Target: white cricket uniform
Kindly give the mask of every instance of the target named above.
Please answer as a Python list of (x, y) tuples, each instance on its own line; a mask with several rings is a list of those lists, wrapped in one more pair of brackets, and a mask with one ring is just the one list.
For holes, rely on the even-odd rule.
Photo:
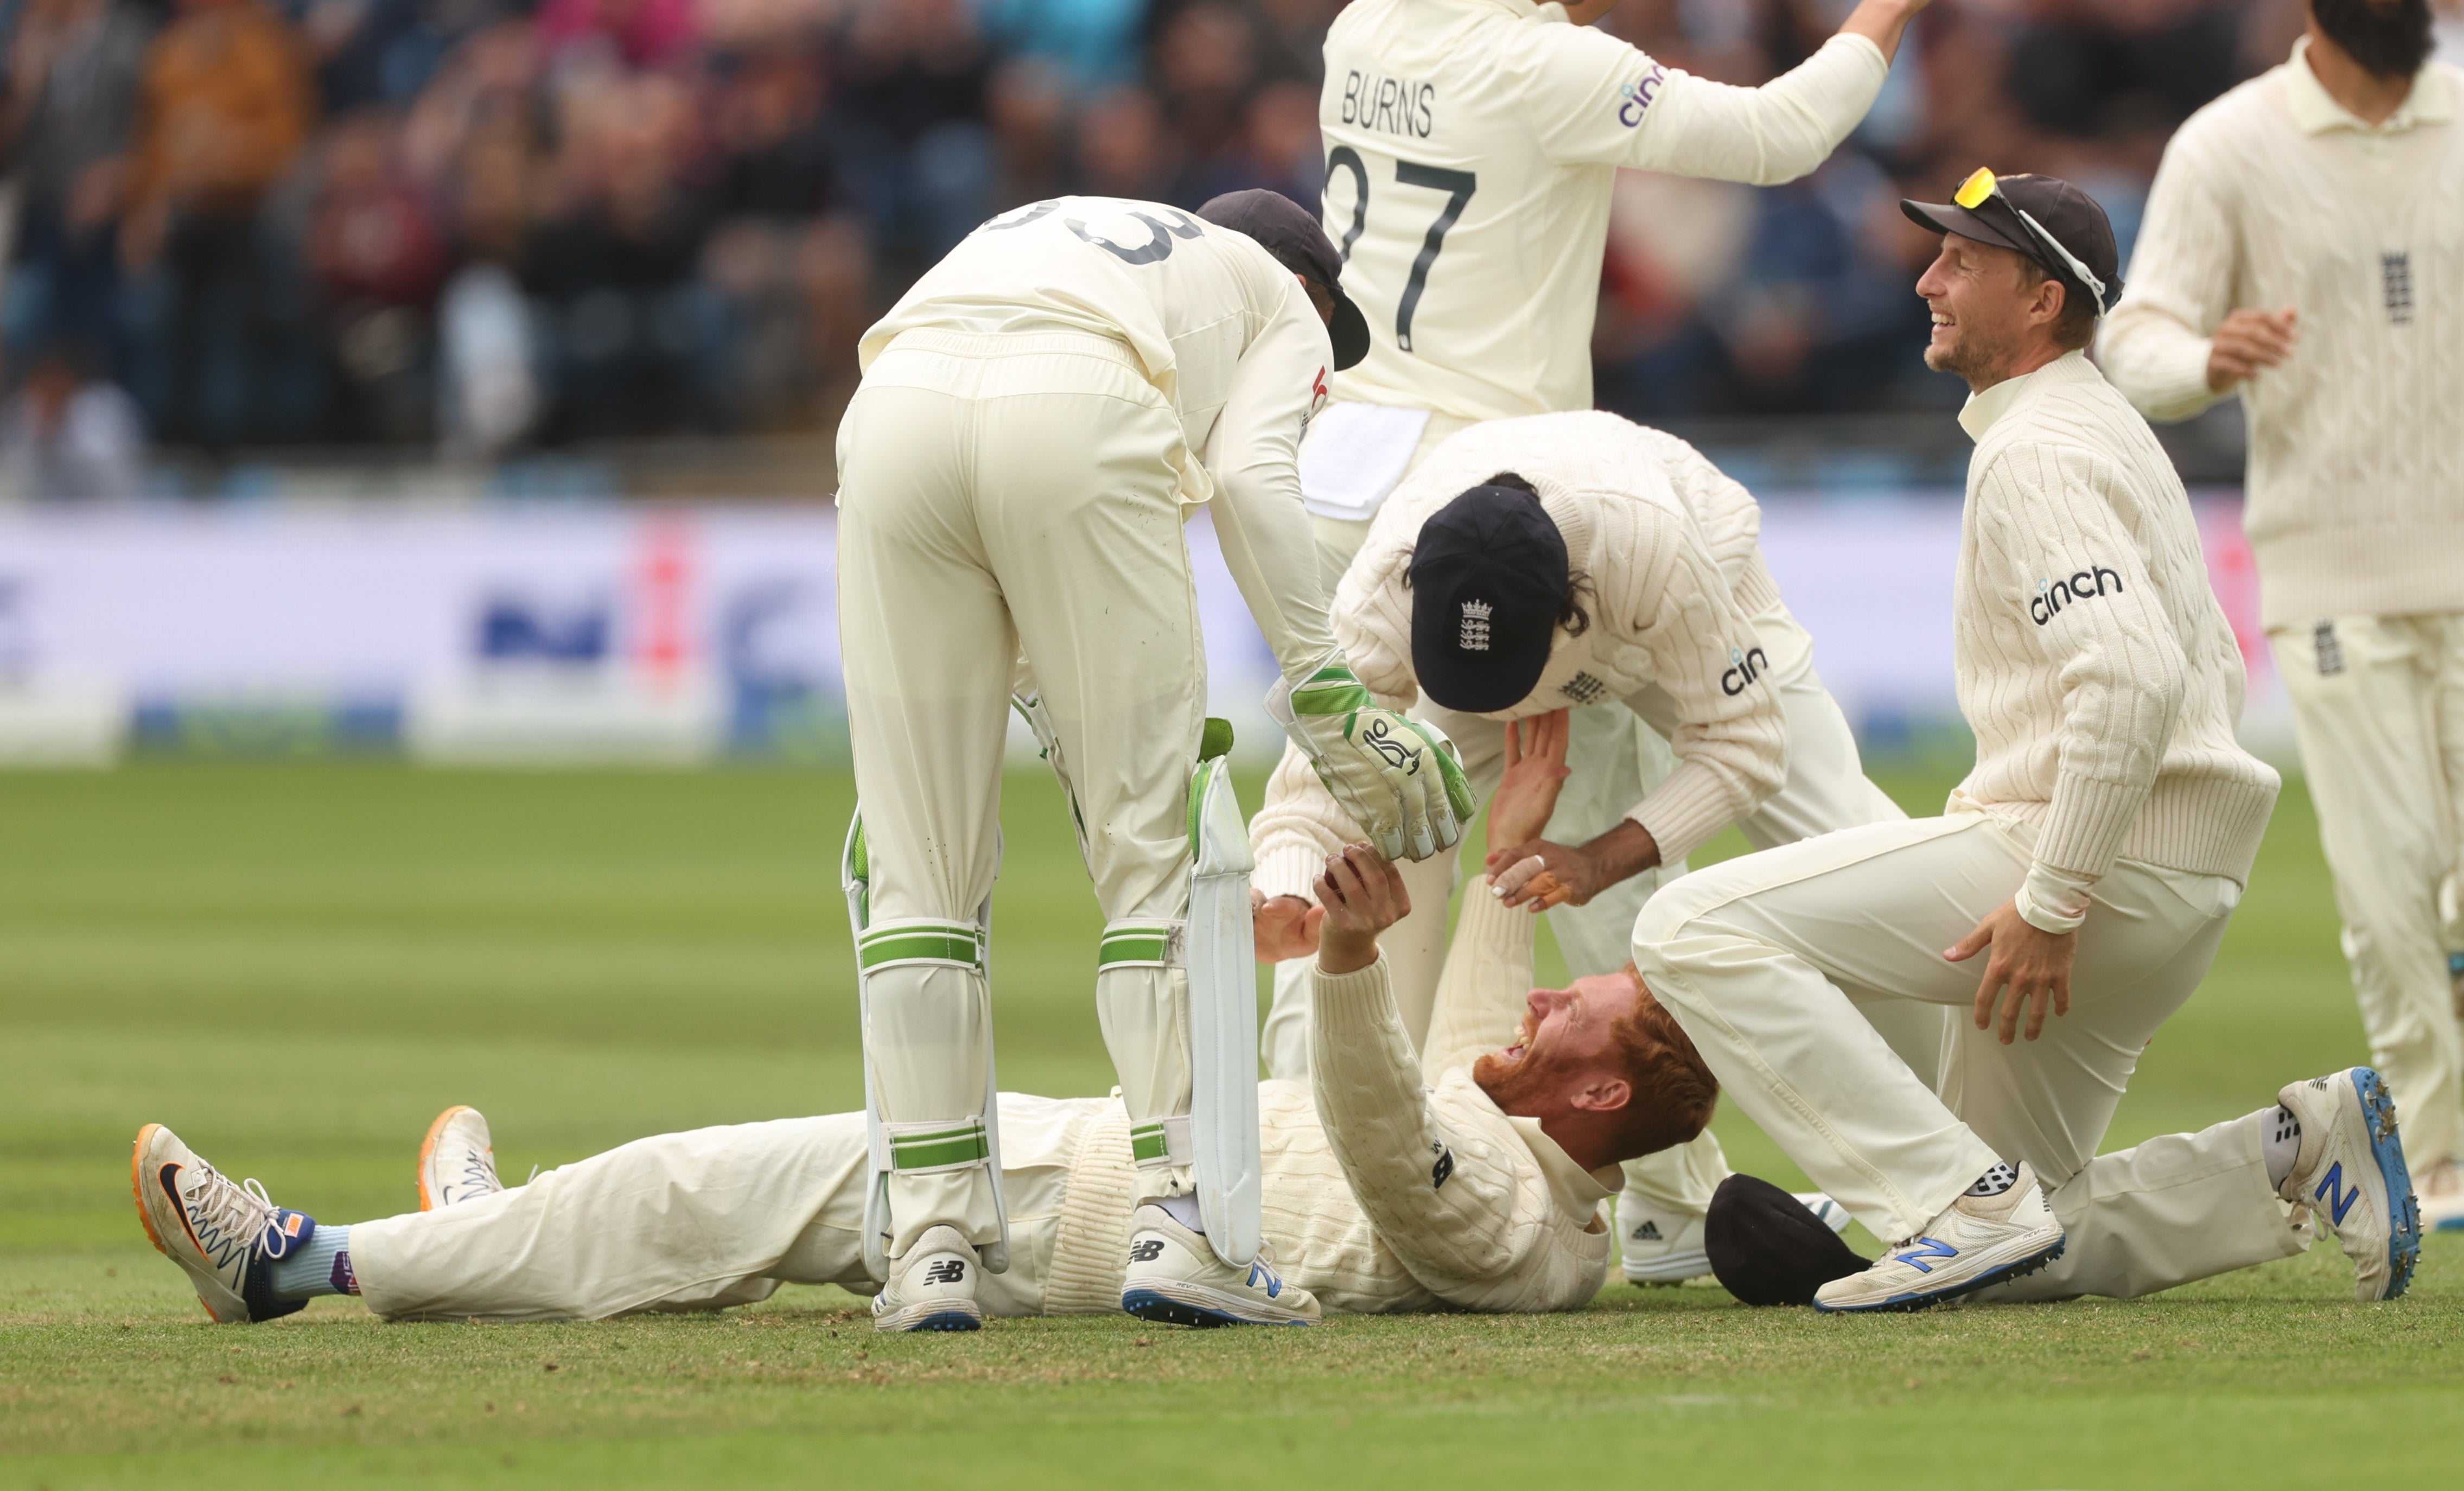
[[(862, 384), (839, 429), (840, 614), (854, 766), (870, 859), (865, 961), (867, 1070), (900, 1167), (891, 1179), (891, 1257), (930, 1224), (949, 1222), (980, 1246), (1000, 1234), (989, 1170), (990, 1014), (977, 921), (997, 873), (1001, 754), (1011, 695), (1040, 694), (1109, 932), (1096, 990), (1107, 1042), (1142, 1140), (1190, 1110), (1186, 976), (1148, 953), (1186, 912), (1191, 864), (1185, 804), (1203, 721), (1206, 678), (1181, 520), (1210, 498), (1227, 563), (1289, 679), (1304, 680), (1333, 652), (1292, 463), (1306, 420), (1324, 393), (1329, 337), (1295, 276), (1247, 237), (1153, 203), (1062, 197), (987, 222), (922, 278), (861, 341)], [(1156, 1141), (1151, 1195), (1185, 1192), (1190, 1173)]]
[[(1493, 794), (1503, 771), (1504, 721), (1572, 708), (1575, 742), (1614, 741), (1620, 731), (1675, 743), (1675, 769), (1648, 781), (1569, 752), (1574, 770), (1549, 826), (1552, 840), (1580, 844), (1630, 818), (1653, 833), (1666, 866), (1614, 887), (1586, 905), (1547, 913), (1576, 976), (1610, 974), (1626, 963), (1635, 919), (1655, 888), (1683, 872), (1685, 856), (1732, 822), (1758, 849), (1905, 815), (1865, 778), (1848, 722), (1814, 670), (1812, 640), (1788, 611), (1758, 546), (1760, 510), (1749, 493), (1680, 438), (1596, 410), (1489, 421), (1454, 435), (1424, 461), (1383, 506), (1336, 597), (1334, 631), (1356, 673), (1381, 701), (1437, 724), (1455, 740), (1478, 799)], [(1420, 526), (1466, 488), (1506, 470), (1529, 479), (1567, 543), (1570, 567), (1590, 577), (1592, 626), (1579, 638), (1558, 631), (1546, 670), (1524, 701), (1485, 715), (1463, 714), (1422, 697), (1412, 659), (1409, 567)], [(1324, 856), (1360, 834), (1307, 767), (1287, 756), (1251, 828), (1262, 893), (1308, 897)], [(1457, 858), (1450, 852), (1402, 868), (1416, 910), (1385, 938), (1407, 1027), (1419, 1031), (1437, 989)], [(1630, 1164), (1635, 1189), (1663, 1210), (1702, 1214), (1727, 1167), (1708, 1132), (1690, 1147)], [(1298, 961), (1280, 969), (1265, 1040), (1270, 1072), (1295, 1076), (1307, 1071), (1309, 980)], [(1930, 1077), (1942, 1042), (1937, 1012), (1889, 1008), (1877, 1013), (1896, 1050)]]
[[(1996, 1296), (2134, 1295), (2299, 1251), (2305, 1243), (2267, 1179), (2259, 1113), (2101, 1158), (2096, 1152), (2145, 1042), (2204, 976), (2237, 902), (2278, 787), (2276, 774), (2234, 743), (2244, 678), (2238, 648), (2210, 585), (2187, 495), (2152, 431), (2079, 353), (1975, 396), (1960, 419), (1975, 439), (1954, 598), (1954, 665), (1963, 710), (1978, 736), (1977, 763), (1940, 818), (1873, 824), (1746, 857), (1699, 872), (1657, 897), (1637, 925), (1634, 954), (1648, 985), (1685, 1029), (1732, 1101), (1878, 1237), (1912, 1238), (1999, 1159), (2032, 1163), (2071, 1240), (2059, 1261)], [(1859, 1010), (1901, 1002), (1962, 1013), (1971, 1004), (1986, 956), (1953, 965), (1941, 953), (2013, 900), (2033, 925), (2079, 933), (2069, 1012), (2008, 1047), (1962, 1018), (1952, 1024), (1936, 1093), (1879, 1040)]]
[[(1889, 69), (1879, 48), (1863, 37), (1835, 37), (1793, 71), (1758, 88), (1728, 87), (1662, 65), (1611, 34), (1568, 23), (1562, 6), (1519, 0), (1353, 0), (1328, 33), (1319, 124), (1329, 154), (1323, 222), (1346, 260), (1343, 285), (1368, 320), (1372, 346), (1364, 362), (1336, 375), (1321, 442), (1304, 451), (1305, 486), (1329, 592), (1333, 591), (1388, 491), (1441, 443), (1473, 422), (1592, 406), (1591, 341), (1616, 169), (1623, 166), (1770, 186), (1810, 174), (1867, 114)], [(1551, 830), (1607, 827), (1673, 767), (1668, 746), (1627, 711), (1578, 711), (1569, 756), (1576, 771)], [(1593, 903), (1597, 938), (1561, 912), (1551, 914), (1562, 947), (1582, 974), (1621, 967), (1632, 915), (1654, 887), (1683, 869), (1674, 853), (1661, 872), (1647, 872)], [(1708, 1132), (1696, 1146), (1629, 1167), (1669, 1209), (1700, 1213), (1724, 1168)], [(1424, 948), (1405, 985), (1425, 997), (1436, 951)], [(1279, 1002), (1308, 982), (1300, 966), (1278, 971)], [(1287, 1019), (1280, 1028), (1287, 1049), (1300, 1026)], [(1406, 993), (1407, 1020), (1422, 1008)]]
[(2417, 1173), (2464, 1150), (2464, 447), (2454, 425), (2464, 395), (2464, 135), (2454, 119), (2464, 70), (2431, 61), (2390, 119), (2370, 127), (2339, 106), (2308, 68), (2306, 37), (2290, 59), (2200, 109), (2167, 143), (2133, 254), (2127, 288), (2101, 337), (2101, 355), (2112, 382), (2153, 419), (2185, 419), (2223, 398), (2206, 385), (2212, 332), (2236, 308), (2298, 310), (2299, 340), (2287, 362), (2240, 386), (2251, 432), (2245, 519), (2260, 579), (2261, 618), (2293, 705), (2300, 748), (2344, 927), (2343, 942), (2373, 1054), (2395, 1094)]
[[(1315, 1006), (1325, 1051), (1315, 1083), (1261, 1083), (1265, 1233), (1280, 1272), (1335, 1311), (1535, 1311), (1581, 1308), (1598, 1291), (1609, 1263), (1609, 1232), (1601, 1211), (1617, 1173), (1584, 1171), (1530, 1119), (1506, 1116), (1469, 1077), (1469, 1062), (1512, 1041), (1531, 972), (1531, 919), (1482, 898), (1466, 910), (1426, 1062), (1401, 1029), (1383, 964), (1325, 981)], [(639, 1140), (475, 1202), (354, 1225), (351, 1255), (365, 1305), (391, 1318), (597, 1319), (641, 1311), (709, 1309), (767, 1299), (780, 1283), (828, 1283), (871, 1293), (861, 1243), (869, 1169), (864, 1115), (856, 1113), (709, 1129)], [(1051, 1099), (1006, 1093), (999, 1100), (1012, 1262), (1005, 1274), (979, 1276), (977, 1302), (993, 1316), (1117, 1312), (1137, 1181), (1131, 1157), (1129, 1113), (1118, 1099)]]

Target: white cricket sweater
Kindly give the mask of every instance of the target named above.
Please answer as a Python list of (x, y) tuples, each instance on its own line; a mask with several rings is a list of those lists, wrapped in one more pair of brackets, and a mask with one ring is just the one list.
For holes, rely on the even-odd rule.
[[(1469, 1076), (1473, 1060), (1512, 1042), (1531, 979), (1534, 919), (1482, 893), (1467, 895), (1438, 991), (1426, 1060), (1416, 1055), (1397, 1015), (1384, 959), (1352, 976), (1314, 975), (1311, 1082), (1269, 1081), (1260, 1084), (1265, 1232), (1279, 1273), (1314, 1293), (1327, 1310), (1364, 1313), (1458, 1309), (1504, 1313), (1578, 1309), (1595, 1296), (1607, 1275), (1611, 1234), (1600, 1207), (1623, 1182), (1616, 1167), (1586, 1173), (1532, 1119), (1506, 1116)], [(1133, 1183), (1125, 1112), (1116, 1106), (1090, 1128), (1073, 1165), (1045, 1298), (1047, 1313), (1111, 1313), (1119, 1307)]]
[(1954, 602), (1954, 667), (1960, 705), (1977, 738), (1977, 761), (1951, 801), (2034, 825), (2036, 855), (2029, 888), (2040, 904), (2077, 906), (2077, 893), (2123, 857), (2187, 872), (2246, 880), (2280, 781), (2234, 740), (2246, 677), (2237, 645), (2211, 587), (2187, 493), (2148, 426), (2080, 352), (1973, 396), (1959, 420), (1977, 444), (1969, 467)]
[(2286, 362), (2241, 386), (2251, 428), (2245, 522), (2259, 570), (2265, 625), (2305, 625), (2336, 616), (2464, 610), (2464, 130), (2453, 121), (2462, 72), (2443, 62), (2425, 65), (2396, 115), (2373, 129), (2336, 104), (2308, 67), (2305, 37), (2290, 59), (2194, 113), (2167, 145), (2148, 201), (2123, 295), (2102, 334), (2099, 355), (2112, 383), (2153, 419), (2185, 419), (2220, 399), (2205, 383), (2211, 333), (2231, 309), (2298, 309), (2299, 343)]
[[(1789, 762), (1787, 721), (1771, 682), (1799, 660), (1768, 656), (1751, 618), (1780, 604), (1780, 594), (1759, 549), (1760, 509), (1749, 493), (1681, 439), (1605, 412), (1586, 411), (1491, 421), (1458, 433), (1440, 447), (1387, 499), (1335, 593), (1333, 634), (1362, 682), (1392, 708), (1408, 708), (1419, 695), (1410, 644), (1413, 597), (1406, 581), (1421, 525), (1467, 488), (1507, 470), (1529, 478), (1566, 541), (1571, 568), (1589, 577), (1591, 627), (1578, 638), (1557, 631), (1547, 669), (1524, 701), (1484, 717), (1508, 721), (1569, 707), (1617, 704), (1656, 684), (1677, 704), (1676, 769), (1630, 810), (1672, 865), (1759, 805), (1785, 783)], [(1251, 826), (1255, 886), (1268, 895), (1308, 896), (1326, 851), (1359, 835), (1312, 773), (1287, 756)]]
[(1614, 35), (1567, 23), (1562, 6), (1520, 0), (1352, 0), (1329, 30), (1319, 120), (1330, 164), (1322, 207), (1327, 231), (1346, 255), (1344, 288), (1365, 312), (1373, 338), (1366, 360), (1335, 376), (1334, 396), (1479, 420), (1592, 406), (1591, 341), (1616, 169), (1624, 166), (1770, 186), (1811, 173), (1868, 112), (1889, 70), (1880, 49), (1863, 36), (1836, 36), (1791, 72), (1756, 89), (1727, 86), (1665, 66)]

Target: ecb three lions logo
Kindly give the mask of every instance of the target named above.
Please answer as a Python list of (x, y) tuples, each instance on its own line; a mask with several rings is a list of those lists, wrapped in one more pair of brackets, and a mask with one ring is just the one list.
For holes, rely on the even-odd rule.
[(2112, 594), (2122, 594), (2123, 587), (2122, 578), (2111, 568), (2097, 566), (2056, 580), (2040, 580), (2037, 592), (2031, 598), (2029, 611), (2033, 624), (2040, 627), (2045, 626), (2068, 605), (2106, 595), (2109, 581)]

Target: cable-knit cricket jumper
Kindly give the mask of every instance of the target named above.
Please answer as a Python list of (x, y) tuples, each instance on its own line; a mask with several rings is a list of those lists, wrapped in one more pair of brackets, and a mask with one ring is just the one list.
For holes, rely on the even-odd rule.
[[(1314, 973), (1312, 1081), (1272, 1080), (1260, 1084), (1264, 1231), (1279, 1271), (1331, 1311), (1369, 1313), (1453, 1308), (1500, 1313), (1580, 1309), (1606, 1280), (1610, 1237), (1599, 1208), (1622, 1182), (1615, 1168), (1586, 1173), (1530, 1119), (1506, 1116), (1470, 1077), (1472, 1061), (1513, 1042), (1531, 978), (1535, 919), (1478, 892), (1468, 896), (1441, 980), (1426, 1060), (1416, 1054), (1400, 1024), (1384, 959), (1346, 976)], [(1089, 1128), (1073, 1166), (1044, 1301), (1047, 1314), (1117, 1311), (1129, 1238), (1133, 1175), (1125, 1116), (1116, 1106)]]
[(1954, 599), (1954, 669), (1960, 705), (1977, 738), (1977, 762), (1952, 800), (2035, 826), (2035, 865), (2029, 887), (2043, 904), (2069, 902), (2122, 856), (2178, 870), (2246, 880), (2279, 784), (2277, 774), (2235, 743), (2246, 675), (2235, 640), (2210, 585), (2187, 493), (2150, 428), (2080, 352), (1976, 394), (1959, 418), (1973, 439)]
[[(1767, 676), (1797, 660), (1772, 657), (1738, 667), (1760, 640), (1751, 619), (1780, 605), (1780, 594), (1759, 549), (1760, 510), (1751, 494), (1682, 439), (1599, 411), (1579, 411), (1484, 422), (1447, 439), (1391, 493), (1338, 587), (1333, 615), (1336, 639), (1360, 680), (1389, 707), (1407, 708), (1420, 693), (1412, 657), (1410, 568), (1422, 524), (1471, 486), (1507, 470), (1529, 480), (1566, 542), (1571, 568), (1589, 578), (1591, 627), (1579, 638), (1558, 628), (1546, 669), (1523, 702), (1483, 717), (1508, 721), (1573, 706), (1616, 704), (1655, 684), (1675, 702), (1681, 723), (1670, 741), (1680, 764), (1626, 815), (1651, 832), (1664, 864), (1677, 862), (1783, 786), (1788, 771), (1787, 719)], [(1308, 767), (1288, 753), (1251, 828), (1256, 886), (1269, 895), (1308, 895), (1329, 848), (1361, 836)]]
[(2146, 207), (2123, 296), (2103, 332), (2099, 353), (2112, 383), (2155, 420), (2182, 420), (2219, 400), (2205, 380), (2211, 335), (2231, 309), (2297, 309), (2299, 340), (2288, 361), (2241, 386), (2250, 426), (2246, 522), (2260, 575), (2263, 624), (2300, 627), (2339, 616), (2464, 611), (2464, 128), (2453, 121), (2464, 72), (2436, 61), (2422, 68), (2405, 103), (2380, 126), (2368, 127), (2338, 105), (2309, 70), (2304, 38), (2289, 60), (2199, 109), (2168, 143)]

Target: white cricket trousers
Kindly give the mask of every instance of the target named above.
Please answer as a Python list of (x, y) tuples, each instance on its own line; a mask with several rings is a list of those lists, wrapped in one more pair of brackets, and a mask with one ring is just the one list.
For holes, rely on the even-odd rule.
[[(540, 1175), (528, 1184), (450, 1208), (357, 1224), (351, 1228), (353, 1264), (366, 1306), (385, 1317), (589, 1321), (642, 1311), (714, 1309), (765, 1300), (780, 1283), (837, 1284), (865, 1296), (878, 1288), (866, 1270), (861, 1236), (869, 1171), (864, 1114), (852, 1113), (704, 1129), (646, 1138)], [(1012, 1261), (1006, 1274), (979, 1276), (977, 1302), (991, 1315), (1045, 1314), (1047, 1277), (1064, 1230), (1067, 1182), (1080, 1146), (1111, 1103), (1104, 1099), (1057, 1100), (1004, 1094), (1000, 1097)]]
[[(1903, 812), (1865, 778), (1852, 731), (1812, 666), (1812, 640), (1784, 606), (1775, 605), (1754, 620), (1768, 653), (1779, 662), (1764, 676), (1780, 696), (1790, 735), (1790, 770), (1784, 786), (1737, 825), (1757, 850), (1869, 822), (1905, 820)], [(1553, 842), (1580, 844), (1611, 829), (1674, 765), (1665, 740), (1678, 727), (1674, 702), (1655, 687), (1628, 701), (1577, 708), (1571, 713), (1570, 777), (1546, 832)], [(1406, 1028), (1417, 1042), (1424, 1039), (1445, 952), (1458, 854), (1451, 850), (1402, 869), (1415, 910), (1381, 939)], [(1573, 976), (1614, 974), (1628, 962), (1635, 921), (1655, 892), (1685, 873), (1683, 861), (1621, 881), (1582, 907), (1563, 906), (1545, 913)], [(1627, 1187), (1664, 1212), (1703, 1215), (1728, 1170), (1715, 1135), (1707, 1129), (1692, 1143), (1626, 1163)], [(1265, 1043), (1271, 1077), (1308, 1077), (1309, 959), (1279, 965)], [(1503, 778), (1505, 727), (1493, 720), (1446, 710), (1424, 699), (1411, 713), (1435, 723), (1456, 741), (1475, 797), (1485, 802)], [(1929, 1074), (1940, 1054), (1942, 1020), (1937, 1011), (1897, 1007), (1874, 1011), (1892, 1047)]]
[[(1727, 862), (1667, 888), (1646, 908), (1635, 932), (1634, 956), (1650, 988), (1684, 1027), (1729, 1097), (1826, 1191), (1881, 1239), (1912, 1238), (1999, 1159), (2032, 1164), (2069, 1237), (2064, 1256), (2042, 1272), (1992, 1293), (2003, 1300), (2137, 1295), (2298, 1252), (2307, 1243), (2267, 1180), (2258, 1113), (2100, 1158), (2096, 1152), (2144, 1045), (2206, 975), (2240, 895), (2236, 882), (2121, 861), (2098, 885), (2079, 939), (2069, 1014), (2048, 1020), (2039, 1040), (2004, 1045), (1967, 1019), (1987, 954), (1954, 965), (1941, 954), (2015, 893), (2032, 863), (2032, 830), (1955, 804), (1952, 816), (1872, 824)], [(1899, 1003), (1950, 1011), (1937, 1092), (1885, 1044), (1863, 1012)]]
[(2390, 1084), (2416, 1170), (2464, 1152), (2464, 981), (2451, 973), (2451, 958), (2464, 948), (2464, 612), (2409, 616), (2346, 616), (2305, 628), (2275, 628), (2269, 639), (2294, 708), (2298, 738), (2343, 925), (2343, 945), (2376, 1065)]
[[(854, 768), (870, 855), (870, 926), (913, 917), (972, 922), (993, 890), (1005, 726), (1021, 654), (1057, 732), (1059, 767), (1082, 825), (1088, 868), (1107, 922), (1179, 922), (1186, 914), (1191, 868), (1184, 806), (1203, 724), (1204, 665), (1173, 458), (1184, 442), (1178, 417), (1118, 340), (1069, 331), (971, 335), (916, 330), (896, 339), (869, 369), (840, 428), (839, 605)], [(923, 1125), (982, 1117), (993, 1048), (986, 975), (961, 966), (896, 966), (868, 976), (865, 1055), (884, 1122)], [(1159, 963), (1104, 967), (1095, 983), (1101, 1024), (1133, 1126), (1187, 1115), (1192, 1092), (1185, 975)], [(989, 1169), (982, 1166), (891, 1175), (890, 1256), (898, 1257), (927, 1226), (949, 1223), (979, 1246), (999, 1237)], [(1150, 1196), (1186, 1193), (1189, 1169), (1152, 1160), (1140, 1176)]]

